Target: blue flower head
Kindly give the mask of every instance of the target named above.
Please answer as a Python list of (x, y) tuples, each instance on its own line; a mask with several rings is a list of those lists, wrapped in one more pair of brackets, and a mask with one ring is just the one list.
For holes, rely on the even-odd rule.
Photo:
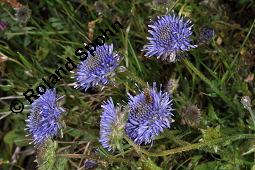
[(199, 35), (198, 40), (199, 45), (206, 44), (207, 44), (213, 39), (214, 35), (214, 30), (208, 27), (205, 26), (201, 28), (200, 31)]
[(36, 100), (32, 103), (30, 115), (29, 115), (27, 121), (26, 119), (27, 125), (27, 129), (28, 133), (32, 136), (35, 145), (39, 145), (43, 144), (46, 140), (58, 134), (61, 125), (60, 124), (60, 119), (62, 115), (62, 114), (65, 110), (62, 107), (58, 106), (58, 100), (61, 99), (57, 97), (55, 89), (47, 89), (47, 91)]
[(156, 83), (153, 83), (153, 88), (147, 88), (139, 94), (135, 96), (129, 95), (129, 100), (128, 105), (130, 109), (127, 122), (125, 127), (125, 131), (129, 138), (139, 145), (143, 143), (146, 144), (151, 143), (157, 135), (158, 136), (165, 128), (169, 128), (172, 121), (171, 117), (172, 115), (171, 110), (172, 112), (172, 99), (170, 98), (170, 94), (166, 92), (164, 94), (161, 90), (157, 91), (156, 87)]
[(97, 162), (93, 160), (86, 159), (84, 162), (84, 167), (83, 165), (84, 169), (95, 169), (97, 166)]
[(98, 85), (102, 85), (103, 86), (107, 85), (110, 81), (110, 77), (114, 76), (115, 75), (114, 71), (119, 64), (120, 58), (120, 57), (117, 53), (113, 51), (113, 45), (108, 45), (104, 44), (103, 46), (97, 46), (96, 48), (95, 55), (93, 56), (89, 54), (88, 58), (84, 61), (81, 62), (76, 71), (76, 75), (75, 77), (77, 81), (75, 87), (80, 87), (86, 91), (89, 87), (94, 87)]
[(147, 45), (145, 45), (144, 49), (147, 53), (145, 55), (149, 57), (154, 56), (163, 60), (167, 60), (170, 62), (174, 62), (179, 59), (180, 59), (182, 53), (191, 49), (197, 47), (197, 45), (192, 45), (192, 41), (191, 37), (192, 33), (192, 28), (191, 21), (179, 16), (174, 15), (170, 15), (158, 16), (157, 20), (151, 25), (148, 25), (150, 28), (148, 32), (151, 34), (150, 37), (147, 38), (149, 41)]
[(100, 137), (99, 141), (102, 145), (105, 148), (109, 151), (117, 149), (121, 149), (120, 147), (122, 138), (123, 138), (124, 127), (125, 121), (124, 123), (125, 117), (125, 115), (122, 111), (121, 113), (120, 107), (118, 107), (116, 108), (113, 103), (112, 99), (111, 97), (108, 101), (104, 102), (103, 106), (102, 104), (103, 112), (101, 116), (100, 127)]

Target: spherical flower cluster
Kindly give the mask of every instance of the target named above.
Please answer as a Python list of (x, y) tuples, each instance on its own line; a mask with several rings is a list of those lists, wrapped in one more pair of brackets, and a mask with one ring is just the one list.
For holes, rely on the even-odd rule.
[(146, 39), (150, 40), (149, 41), (147, 45), (146, 44), (144, 50), (147, 51), (145, 55), (149, 57), (153, 56), (157, 56), (157, 58), (161, 58), (163, 60), (167, 60), (170, 62), (174, 62), (179, 59), (180, 59), (181, 53), (197, 47), (197, 45), (193, 45), (191, 37), (192, 33), (192, 28), (191, 21), (182, 17), (174, 15), (170, 15), (158, 16), (157, 20), (151, 25), (147, 25), (151, 28), (148, 32), (152, 35)]
[(115, 108), (112, 98), (111, 97), (108, 101), (104, 102), (103, 106), (102, 104), (103, 112), (101, 116), (100, 127), (100, 137), (99, 141), (102, 145), (105, 148), (109, 151), (117, 149), (119, 149), (120, 144), (122, 137), (123, 139), (124, 119), (124, 113), (121, 112), (119, 107)]
[(95, 169), (97, 166), (97, 162), (93, 160), (86, 159), (84, 162), (84, 166), (83, 164), (84, 169)]
[(26, 119), (27, 125), (27, 129), (26, 129), (32, 137), (35, 144), (35, 145), (39, 145), (43, 144), (46, 140), (58, 134), (60, 127), (60, 119), (62, 115), (62, 114), (65, 110), (62, 107), (58, 106), (58, 100), (61, 98), (58, 98), (56, 94), (56, 90), (48, 89), (47, 91), (36, 100), (32, 103), (32, 106), (30, 114), (27, 120)]
[(84, 61), (81, 62), (77, 69), (75, 79), (76, 77), (77, 82), (75, 87), (80, 87), (86, 91), (89, 87), (94, 87), (98, 85), (107, 85), (110, 81), (110, 77), (114, 75), (114, 71), (119, 64), (120, 58), (120, 57), (117, 53), (113, 51), (113, 45), (111, 44), (112, 45), (108, 45), (98, 46), (96, 48), (95, 55), (93, 56), (89, 54), (88, 58)]
[(19, 8), (15, 8), (16, 11), (15, 16), (17, 21), (22, 23), (26, 23), (29, 19), (31, 16), (31, 11), (28, 7), (24, 6), (23, 6)]
[(179, 113), (181, 117), (181, 123), (185, 125), (187, 125), (191, 127), (196, 127), (200, 124), (201, 118), (201, 112), (199, 108), (195, 105), (189, 105), (187, 106), (182, 108), (180, 112)]
[(161, 90), (157, 91), (156, 87), (156, 83), (154, 83), (152, 88), (147, 88), (139, 94), (135, 96), (129, 95), (129, 100), (128, 105), (130, 110), (127, 122), (125, 126), (125, 131), (129, 138), (130, 138), (136, 143), (140, 145), (141, 143), (147, 144), (152, 142), (156, 136), (160, 134), (165, 128), (169, 128), (172, 121), (171, 117), (172, 115), (171, 110), (172, 112), (172, 99), (170, 98), (170, 94), (166, 92), (164, 94)]
[(202, 27), (200, 30), (199, 37), (198, 36), (198, 41), (199, 45), (205, 44), (210, 42), (214, 36), (214, 30), (210, 28), (206, 27)]

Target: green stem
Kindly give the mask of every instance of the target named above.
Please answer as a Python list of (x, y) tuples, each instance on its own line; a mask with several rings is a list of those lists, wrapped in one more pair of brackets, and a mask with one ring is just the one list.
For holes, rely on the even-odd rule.
[(125, 137), (129, 144), (136, 148), (137, 152), (143, 153), (149, 156), (164, 156), (171, 155), (188, 151), (196, 149), (200, 149), (201, 148), (215, 145), (220, 144), (227, 142), (230, 142), (241, 139), (254, 138), (255, 138), (255, 134), (238, 134), (240, 135), (236, 135), (225, 137), (220, 138), (212, 140), (207, 142), (191, 144), (186, 146), (176, 148), (168, 150), (167, 150), (157, 153), (148, 152), (148, 151), (143, 149), (138, 146), (132, 141), (127, 137)]
[(10, 36), (21, 35), (29, 35), (27, 34), (34, 35), (43, 35), (41, 36), (49, 35), (64, 34), (68, 34), (72, 32), (68, 31), (47, 31), (49, 32), (40, 31), (42, 32), (38, 31), (23, 31), (25, 32), (21, 32), (11, 33), (10, 32), (4, 33), (8, 36), (9, 34)]
[[(146, 154), (147, 151), (141, 148), (140, 147), (140, 146), (135, 144), (132, 140), (130, 140), (128, 136), (125, 135), (124, 138), (130, 145), (134, 147), (135, 151), (137, 152), (140, 157), (144, 158), (144, 156), (140, 153), (144, 153), (145, 152)], [(140, 152), (141, 151), (143, 152)]]
[(173, 9), (179, 1), (180, 0), (176, 0), (172, 7), (170, 7), (169, 11), (173, 10)]
[[(76, 154), (57, 154), (58, 157), (71, 158), (81, 159), (82, 158), (84, 159), (97, 160), (97, 161), (104, 160), (104, 159), (98, 157), (90, 156), (92, 155)], [(105, 159), (105, 161), (110, 162), (118, 162), (128, 164), (129, 162), (128, 160), (120, 158), (118, 158), (108, 155)]]

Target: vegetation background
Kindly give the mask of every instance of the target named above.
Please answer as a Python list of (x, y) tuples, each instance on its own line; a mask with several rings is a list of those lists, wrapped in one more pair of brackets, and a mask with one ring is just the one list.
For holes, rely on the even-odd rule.
[[(29, 170), (36, 169), (37, 163), (33, 162), (37, 157), (41, 168), (54, 169), (154, 169), (190, 169), (201, 170), (224, 169), (228, 170), (239, 169), (255, 169), (255, 127), (253, 118), (255, 101), (254, 99), (255, 89), (254, 75), (255, 71), (255, 1), (251, 0), (170, 0), (165, 4), (160, 4), (160, 1), (142, 0), (34, 0), (28, 1), (0, 0), (0, 129), (0, 169), (6, 170), (17, 169), (24, 169)], [(64, 95), (63, 107), (67, 108), (67, 114), (62, 118), (66, 125), (63, 129), (63, 138), (59, 137), (46, 148), (36, 151), (29, 137), (25, 137), (25, 121), (29, 113), (29, 105), (21, 94), (29, 88), (35, 88), (43, 77), (47, 77), (66, 62), (66, 56), (78, 62), (77, 58), (74, 54), (75, 50), (91, 40), (101, 34), (99, 29), (107, 29), (116, 19), (126, 28), (116, 36), (111, 37), (110, 41), (124, 58), (121, 64), (126, 67), (127, 71), (117, 74), (115, 86), (111, 85), (106, 87), (103, 91), (92, 89), (85, 93), (73, 88), (73, 81), (71, 72), (55, 85), (59, 95)], [(171, 127), (158, 137), (151, 146), (143, 146), (139, 147), (125, 140), (124, 153), (110, 153), (103, 149), (98, 141), (99, 135), (99, 126), (102, 102), (112, 96), (116, 102), (127, 101), (127, 92), (138, 91), (138, 87), (143, 88), (147, 81), (150, 85), (154, 82), (161, 83), (164, 91), (173, 92), (174, 106), (174, 122)], [(146, 42), (148, 24), (158, 16), (173, 11), (179, 14), (190, 18), (194, 25), (194, 38), (204, 26), (215, 29), (215, 34), (213, 38), (208, 44), (202, 45), (189, 53), (187, 59), (174, 63), (167, 63), (156, 60), (146, 59), (141, 49)], [(16, 114), (10, 112), (9, 107), (13, 98), (20, 98), (28, 105), (22, 113)], [(241, 101), (242, 96), (249, 96), (251, 100), (250, 105)]]

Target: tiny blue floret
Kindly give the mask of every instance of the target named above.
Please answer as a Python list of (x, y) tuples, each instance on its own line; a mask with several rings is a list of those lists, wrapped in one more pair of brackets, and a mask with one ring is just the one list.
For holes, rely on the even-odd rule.
[(104, 44), (106, 45), (98, 46), (96, 48), (95, 55), (88, 54), (88, 58), (86, 60), (81, 62), (78, 66), (75, 77), (76, 79), (76, 85), (75, 87), (84, 89), (85, 91), (90, 87), (95, 87), (99, 85), (104, 86), (110, 83), (110, 78), (114, 76), (115, 74), (115, 70), (119, 65), (120, 60), (120, 56), (115, 52), (113, 50), (113, 45), (108, 45)]
[(154, 56), (163, 60), (167, 60), (170, 62), (174, 62), (182, 57), (181, 53), (182, 53), (198, 46), (197, 45), (193, 45), (191, 37), (192, 33), (192, 28), (191, 21), (182, 17), (174, 15), (170, 15), (158, 16), (157, 20), (150, 25), (147, 26), (151, 28), (149, 30), (150, 36), (146, 39), (150, 40), (146, 46), (145, 44), (144, 51), (146, 51), (145, 57), (146, 56), (150, 57)]
[(128, 116), (128, 120), (125, 127), (125, 131), (129, 138), (139, 145), (143, 143), (146, 144), (151, 143), (165, 128), (169, 128), (172, 121), (171, 116), (172, 118), (172, 100), (169, 93), (165, 92), (164, 94), (161, 90), (157, 91), (156, 87), (156, 83), (154, 83), (152, 88), (147, 88), (139, 94), (135, 96), (129, 95), (129, 100), (128, 104), (130, 111)]
[(39, 145), (43, 144), (46, 140), (55, 136), (56, 136), (61, 128), (60, 121), (62, 114), (65, 110), (61, 107), (58, 104), (58, 100), (62, 97), (58, 98), (56, 92), (56, 90), (54, 89), (48, 89), (47, 91), (32, 103), (30, 114), (27, 120), (26, 119), (27, 124), (27, 128), (26, 129), (30, 135), (31, 135), (35, 144), (35, 145)]

